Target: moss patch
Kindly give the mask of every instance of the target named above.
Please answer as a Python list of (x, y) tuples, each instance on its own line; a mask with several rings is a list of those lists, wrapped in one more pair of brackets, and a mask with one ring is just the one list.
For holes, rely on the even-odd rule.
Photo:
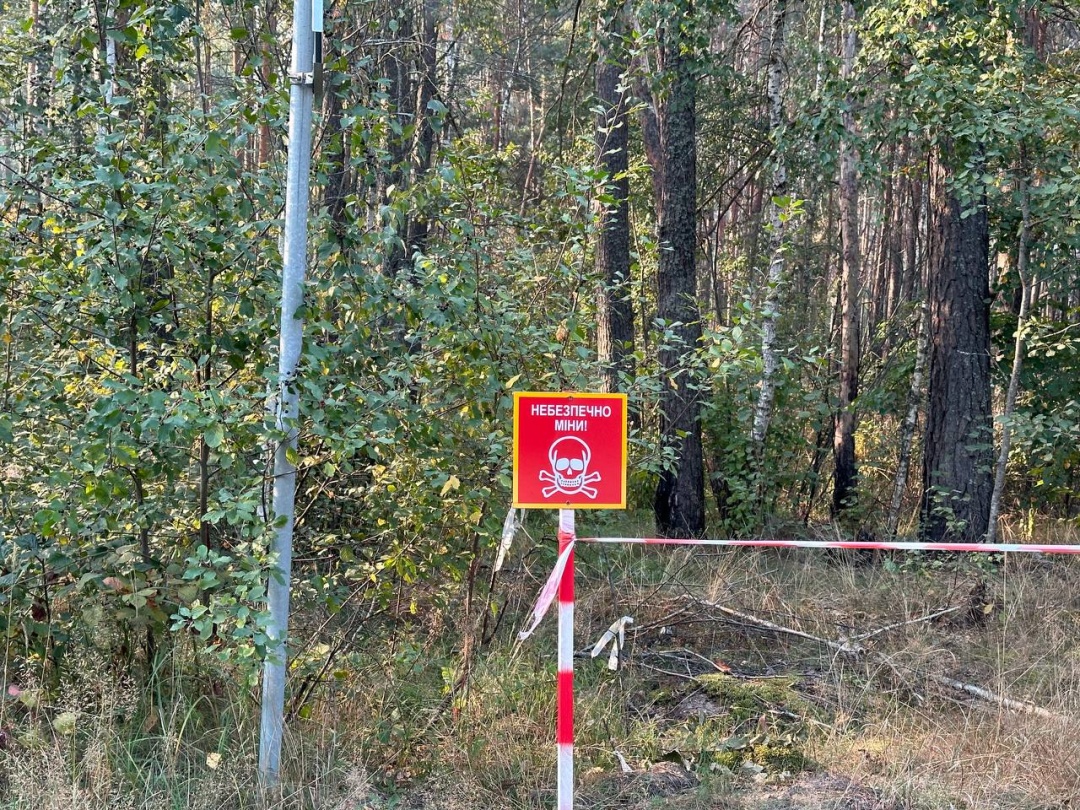
[(733, 724), (736, 735), (725, 741), (720, 748), (703, 754), (703, 760), (715, 763), (737, 774), (748, 764), (753, 764), (771, 774), (801, 772), (812, 766), (803, 749), (807, 732), (806, 717), (813, 712), (813, 706), (794, 689), (797, 677), (750, 679), (735, 678), (724, 674), (701, 676), (698, 680), (711, 698), (723, 709)]
[(783, 772), (796, 773), (807, 769), (811, 763), (799, 746), (790, 743), (765, 741), (757, 744), (751, 749), (750, 760), (770, 773), (778, 773)]
[(812, 707), (794, 688), (797, 676), (754, 679), (736, 678), (722, 673), (700, 676), (697, 680), (713, 700), (728, 711), (739, 723), (757, 719), (767, 712), (779, 713), (780, 717), (796, 715), (789, 720), (800, 719), (810, 713)]
[(767, 774), (797, 773), (810, 769), (813, 763), (805, 754), (799, 741), (787, 739), (774, 739), (763, 735), (755, 739), (735, 738), (725, 742), (725, 747), (719, 750), (702, 752), (700, 764), (704, 766), (717, 765), (735, 774), (739, 774), (749, 765), (759, 766), (754, 770), (762, 770)]

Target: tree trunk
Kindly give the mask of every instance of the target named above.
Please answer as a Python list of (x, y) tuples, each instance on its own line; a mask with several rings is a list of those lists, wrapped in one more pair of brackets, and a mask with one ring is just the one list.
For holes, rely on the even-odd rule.
[[(665, 185), (664, 180), (664, 152), (661, 138), (659, 117), (653, 104), (646, 103), (639, 106), (639, 118), (644, 152), (651, 171), (651, 180), (656, 204), (658, 211), (662, 203)], [(654, 99), (645, 81), (639, 80), (637, 84), (638, 95), (646, 99)]]
[[(383, 224), (393, 231), (394, 237), (384, 241), (382, 271), (387, 278), (397, 279), (404, 270), (411, 279), (411, 272), (407, 265), (406, 241), (408, 236), (408, 222), (406, 216), (395, 206), (392, 191), (400, 191), (407, 185), (411, 146), (404, 134), (404, 123), (412, 118), (415, 112), (412, 108), (416, 99), (411, 86), (412, 70), (407, 55), (399, 48), (389, 46), (384, 49), (381, 67), (386, 83), (386, 106), (389, 121), (397, 121), (400, 126), (389, 126), (386, 138), (387, 164), (378, 171), (376, 180), (379, 205), (386, 206), (386, 220)], [(398, 21), (398, 27), (391, 37), (406, 42), (413, 38), (412, 16), (406, 13)]]
[(770, 260), (767, 283), (768, 287), (763, 309), (762, 350), (763, 372), (751, 433), (755, 472), (760, 473), (764, 454), (764, 444), (772, 414), (776, 385), (775, 375), (779, 364), (775, 349), (780, 290), (785, 266), (784, 248), (786, 233), (786, 217), (780, 203), (787, 193), (786, 162), (778, 140), (783, 124), (783, 68), (782, 61), (787, 0), (773, 0), (768, 72), (769, 133), (774, 145), (772, 191), (769, 205), (770, 239)]
[(930, 269), (928, 291), (930, 341), (929, 346), (929, 401), (924, 445), (921, 532), (927, 540), (981, 541), (986, 533), (992, 488), (992, 446), (988, 261), (989, 243), (988, 218), (984, 198), (976, 199), (967, 211), (951, 185), (953, 153), (947, 139), (931, 160)]
[(337, 92), (335, 77), (331, 76), (327, 78), (327, 86), (323, 101), (324, 143), (323, 151), (325, 156), (327, 177), (323, 190), (323, 200), (329, 220), (329, 230), (345, 255), (349, 253), (352, 241), (355, 237), (353, 223), (347, 209), (348, 199), (354, 192), (354, 174), (351, 169), (350, 137), (342, 121), (345, 113), (341, 92)]
[(897, 534), (903, 499), (908, 483), (912, 450), (919, 412), (924, 400), (924, 380), (928, 349), (928, 310), (924, 299), (927, 232), (929, 216), (929, 194), (927, 185), (908, 178), (908, 208), (905, 218), (904, 300), (919, 301), (917, 324), (916, 354), (907, 403), (908, 407), (899, 442), (900, 451), (887, 522), (886, 538), (893, 541)]
[(671, 327), (674, 339), (666, 341), (658, 352), (663, 382), (660, 406), (660, 436), (662, 449), (674, 451), (674, 466), (661, 472), (654, 507), (658, 533), (668, 537), (697, 537), (704, 533), (704, 480), (698, 394), (684, 360), (697, 349), (701, 334), (696, 297), (696, 75), (689, 41), (677, 25), (665, 30), (662, 47), (663, 69), (672, 80), (659, 122), (663, 151), (663, 198), (660, 210), (660, 250), (658, 280), (658, 317)]
[(825, 43), (828, 17), (829, 3), (822, 3), (819, 15), (817, 42), (817, 53), (815, 77), (813, 96), (814, 99), (819, 99), (821, 95), (821, 90), (823, 86), (823, 79), (826, 62), (825, 55)]
[(918, 262), (919, 232), (921, 217), (922, 184), (909, 177), (904, 179), (905, 196), (907, 209), (904, 213), (903, 256), (901, 287), (899, 297), (900, 304), (914, 300), (914, 290), (922, 286), (918, 280), (921, 269)]
[[(259, 37), (258, 44), (260, 55), (260, 63), (259, 70), (264, 92), (269, 92), (274, 85), (273, 74), (273, 53), (270, 43), (276, 40), (277, 34), (273, 3), (264, 3), (257, 7), (262, 13), (261, 23), (263, 28), (264, 36)], [(267, 116), (263, 115), (260, 121), (257, 140), (256, 157), (257, 167), (268, 168), (271, 160), (273, 134)]]
[[(27, 35), (33, 42), (40, 34), (40, 5), (39, 0), (30, 0), (27, 19)], [(27, 66), (25, 90), (25, 98), (28, 104), (33, 106), (36, 92), (37, 63), (35, 58), (28, 61)]]
[[(856, 416), (854, 406), (858, 391), (859, 358), (859, 315), (858, 311), (860, 262), (859, 243), (857, 151), (855, 145), (855, 128), (852, 110), (854, 97), (847, 91), (843, 117), (844, 136), (840, 145), (839, 195), (842, 247), (841, 293), (842, 305), (840, 337), (841, 349), (840, 387), (833, 443), (834, 455), (834, 480), (832, 510), (834, 516), (852, 505), (857, 483), (855, 443)], [(841, 77), (846, 84), (851, 82), (857, 46), (856, 20), (854, 6), (851, 0), (843, 2), (843, 55)]]
[(997, 525), (1011, 442), (1011, 419), (1014, 413), (1025, 346), (1024, 333), (1026, 325), (1028, 306), (1028, 273), (1030, 246), (1030, 197), (1022, 151), (1019, 184), (1022, 219), (1018, 242), (1017, 269), (1021, 292), (1020, 308), (1016, 326), (1013, 361), (1003, 413), (1001, 442), (990, 503), (986, 543), (994, 543), (997, 539)]
[[(415, 112), (415, 134), (412, 152), (412, 184), (421, 183), (432, 165), (436, 141), (436, 126), (433, 109), (428, 108), (437, 95), (437, 21), (439, 0), (424, 0), (421, 11), (420, 54), (421, 74), (418, 82)], [(411, 219), (407, 227), (406, 249), (410, 257), (426, 251), (430, 228), (427, 213), (418, 211)]]
[(927, 351), (927, 323), (928, 317), (925, 305), (919, 307), (916, 343), (916, 358), (909, 391), (907, 413), (900, 436), (900, 453), (887, 520), (886, 539), (891, 541), (896, 537), (904, 494), (907, 488), (913, 442), (918, 420), (918, 415), (923, 399), (923, 382)]
[(608, 178), (606, 188), (612, 199), (604, 208), (600, 219), (596, 261), (600, 277), (597, 298), (597, 352), (603, 367), (603, 389), (609, 392), (620, 391), (619, 375), (633, 375), (633, 303), (630, 296), (630, 236), (628, 212), (629, 184), (628, 171), (628, 122), (626, 93), (621, 89), (621, 79), (626, 70), (626, 52), (621, 41), (622, 27), (621, 11), (610, 24), (609, 31), (600, 33), (604, 44), (596, 70), (596, 91), (599, 108), (596, 135), (598, 159)]

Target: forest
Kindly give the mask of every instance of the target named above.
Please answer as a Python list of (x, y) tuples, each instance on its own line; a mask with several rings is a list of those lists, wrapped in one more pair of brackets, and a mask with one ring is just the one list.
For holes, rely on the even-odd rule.
[[(515, 808), (554, 808), (555, 631), (550, 620), (527, 642), (516, 637), (557, 556), (555, 511), (511, 509), (514, 392), (612, 392), (629, 396), (628, 509), (578, 512), (582, 536), (1075, 544), (1080, 532), (1080, 7), (1072, 0), (342, 0), (316, 2), (311, 35), (281, 0), (7, 0), (0, 12), (0, 596), (0, 806), (13, 808)], [(1072, 556), (595, 546), (578, 549), (578, 806), (720, 810), (1051, 810), (1080, 800), (1080, 604)], [(268, 784), (258, 762), (264, 664), (285, 668), (282, 768)], [(277, 638), (270, 611), (286, 528), (291, 537), (288, 640)], [(590, 646), (620, 615), (633, 618), (607, 669)], [(300, 241), (285, 226), (298, 204), (307, 216)]]

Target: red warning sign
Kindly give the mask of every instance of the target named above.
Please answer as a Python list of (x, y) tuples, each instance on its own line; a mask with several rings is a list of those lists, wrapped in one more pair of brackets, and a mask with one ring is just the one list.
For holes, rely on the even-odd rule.
[(557, 393), (514, 392), (513, 479), (513, 506), (522, 508), (626, 508), (627, 418), (627, 398), (624, 394)]

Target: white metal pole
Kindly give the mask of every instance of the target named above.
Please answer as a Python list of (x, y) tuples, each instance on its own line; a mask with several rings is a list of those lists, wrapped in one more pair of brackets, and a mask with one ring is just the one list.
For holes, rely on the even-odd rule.
[[(574, 798), (574, 766), (573, 753), (574, 747), (573, 688), (574, 620), (574, 553), (571, 549), (559, 587), (557, 667), (557, 810), (572, 810)], [(558, 537), (560, 554), (575, 538), (575, 515), (573, 509), (561, 509), (559, 513), (559, 524)]]
[(290, 458), (297, 446), (298, 390), (296, 384), (296, 374), (302, 350), (303, 322), (297, 315), (303, 303), (303, 289), (306, 267), (309, 182), (312, 144), (313, 70), (314, 38), (312, 30), (311, 0), (294, 0), (288, 153), (283, 248), (283, 260), (276, 427), (286, 435), (275, 448), (272, 508), (274, 520), (284, 520), (273, 537), (271, 550), (277, 559), (268, 584), (268, 605), (270, 617), (268, 654), (264, 667), (259, 759), (259, 776), (263, 787), (274, 787), (279, 783), (283, 720), (296, 474), (296, 469)]

